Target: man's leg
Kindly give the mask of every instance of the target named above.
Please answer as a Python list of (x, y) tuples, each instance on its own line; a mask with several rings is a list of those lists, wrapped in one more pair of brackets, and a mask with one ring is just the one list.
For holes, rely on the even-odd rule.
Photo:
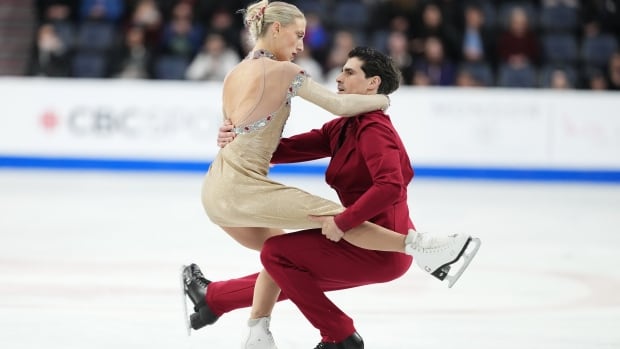
[[(256, 280), (259, 274), (255, 273), (247, 276), (223, 281), (211, 281), (207, 279), (207, 283), (204, 298), (197, 297), (198, 299), (194, 302), (197, 307), (205, 304), (209, 309), (217, 318), (230, 311), (251, 306), (254, 298), (255, 286)], [(288, 298), (281, 293), (276, 301), (284, 300)], [(203, 299), (206, 303), (200, 303)]]
[(265, 268), (291, 301), (295, 303), (304, 315), (321, 333), (324, 342), (340, 342), (355, 333), (354, 321), (325, 296), (324, 291), (335, 290), (388, 281), (398, 278), (407, 271), (412, 261), (411, 257), (400, 253), (371, 251), (358, 248), (344, 241), (335, 243), (325, 238), (318, 229), (272, 237), (266, 241), (261, 252), (261, 259)]
[[(258, 288), (255, 288), (258, 273), (241, 278), (229, 280), (225, 282), (212, 282), (205, 277), (197, 265), (193, 264), (184, 268), (183, 273), (185, 292), (192, 302), (196, 312), (190, 316), (191, 327), (197, 329), (213, 323), (223, 314), (232, 310), (253, 305), (252, 318), (256, 318), (255, 314), (260, 314), (259, 318), (269, 316), (275, 302), (280, 296), (280, 291), (276, 284), (268, 277), (258, 277)], [(260, 251), (265, 240), (275, 235), (285, 234), (283, 229), (236, 227), (220, 227), (243, 246)]]

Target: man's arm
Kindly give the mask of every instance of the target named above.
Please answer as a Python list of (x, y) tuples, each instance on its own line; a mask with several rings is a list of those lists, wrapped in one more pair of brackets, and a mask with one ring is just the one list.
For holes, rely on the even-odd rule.
[(224, 119), (224, 123), (220, 126), (218, 133), (217, 144), (220, 148), (224, 148), (227, 144), (233, 141), (236, 135), (232, 130), (234, 128), (230, 120), (228, 119)]
[(323, 129), (319, 130), (315, 130), (300, 134), (287, 138), (282, 138), (277, 148), (272, 157), (271, 162), (275, 164), (280, 163), (289, 163), (309, 161), (332, 156), (329, 141)]
[[(314, 130), (287, 138), (282, 138), (278, 146), (271, 159), (271, 163), (290, 163), (314, 160), (331, 156), (331, 151), (329, 139), (326, 135), (325, 127), (319, 130)], [(229, 143), (237, 136), (232, 131), (233, 127), (228, 119), (219, 128), (217, 143), (219, 147), (223, 148)]]

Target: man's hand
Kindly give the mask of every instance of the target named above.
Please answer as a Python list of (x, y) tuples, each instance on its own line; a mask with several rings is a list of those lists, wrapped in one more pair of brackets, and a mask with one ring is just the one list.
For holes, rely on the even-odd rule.
[(337, 242), (344, 236), (344, 232), (339, 229), (334, 220), (334, 216), (309, 216), (309, 220), (320, 223), (322, 228), (322, 234), (326, 236), (326, 238), (332, 241)]
[(230, 120), (226, 119), (223, 124), (224, 125), (220, 126), (217, 140), (217, 144), (220, 148), (224, 148), (228, 143), (232, 142), (236, 135), (232, 130), (234, 128)]

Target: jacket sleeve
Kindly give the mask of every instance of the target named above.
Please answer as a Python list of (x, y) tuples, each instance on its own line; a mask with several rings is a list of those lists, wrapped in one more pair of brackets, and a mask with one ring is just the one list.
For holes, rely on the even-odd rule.
[(363, 158), (372, 178), (372, 185), (356, 202), (348, 207), (340, 214), (335, 217), (335, 223), (344, 232), (376, 216), (397, 202), (402, 196), (402, 191), (407, 189), (403, 178), (400, 157), (402, 151), (394, 140), (394, 133), (387, 127), (377, 123), (373, 123), (363, 128), (357, 135), (357, 149)]
[(331, 156), (329, 140), (324, 129), (316, 129), (308, 132), (300, 134), (287, 138), (282, 138), (278, 146), (271, 159), (271, 164), (301, 162), (314, 160)]

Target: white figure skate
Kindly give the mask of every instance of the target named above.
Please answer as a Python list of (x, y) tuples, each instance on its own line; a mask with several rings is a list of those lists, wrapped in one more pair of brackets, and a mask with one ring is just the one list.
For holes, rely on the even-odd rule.
[(269, 329), (270, 321), (270, 317), (260, 317), (262, 318), (248, 320), (248, 333), (246, 338), (243, 342), (241, 348), (244, 349), (277, 349), (273, 336)]
[[(457, 234), (439, 237), (430, 235), (426, 233), (417, 232), (410, 229), (405, 241), (406, 247), (406, 253), (412, 256), (420, 268), (434, 276), (440, 280), (448, 280), (448, 287), (451, 288), (460, 277), (471, 262), (480, 248), (481, 242), (479, 238), (473, 238), (469, 235)], [(449, 274), (451, 265), (459, 261), (462, 257), (463, 263), (460, 267), (454, 274)], [(471, 243), (472, 249), (467, 251)]]

